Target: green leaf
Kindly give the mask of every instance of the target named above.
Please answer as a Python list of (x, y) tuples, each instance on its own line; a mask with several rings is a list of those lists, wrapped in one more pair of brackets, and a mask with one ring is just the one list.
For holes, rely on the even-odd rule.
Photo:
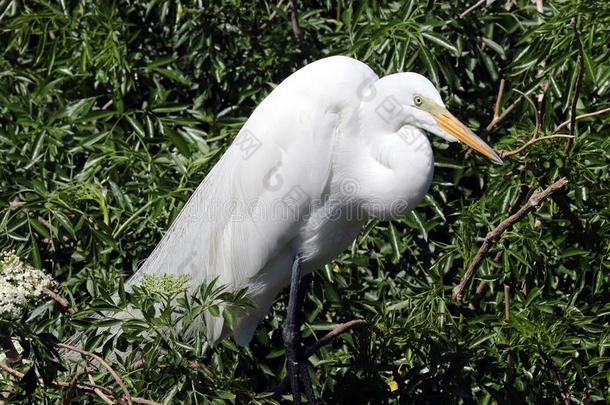
[(135, 117), (133, 117), (130, 115), (125, 115), (126, 120), (127, 120), (133, 129), (140, 137), (144, 137), (145, 136), (145, 132), (142, 125), (137, 121)]
[(504, 50), (503, 47), (496, 42), (489, 38), (487, 38), (483, 37), (482, 40), (487, 46), (497, 53), (503, 58), (501, 59), (506, 59), (506, 55)]
[(442, 37), (438, 35), (431, 32), (422, 32), (421, 35), (425, 38), (438, 45), (450, 51), (453, 56), (459, 56), (459, 53), (456, 47)]

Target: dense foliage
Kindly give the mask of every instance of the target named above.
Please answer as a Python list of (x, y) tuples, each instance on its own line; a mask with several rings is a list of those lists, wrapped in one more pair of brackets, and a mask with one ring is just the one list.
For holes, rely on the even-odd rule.
[[(7, 364), (26, 374), (20, 382), (0, 371), (1, 394), (10, 402), (101, 402), (97, 394), (58, 387), (52, 380), (71, 381), (75, 369), (55, 345), (80, 331), (88, 348), (101, 347), (105, 355), (119, 348), (126, 356), (107, 358), (132, 395), (167, 403), (281, 401), (265, 392), (286, 375), (281, 334), (285, 297), (280, 298), (248, 348), (237, 348), (230, 339), (211, 349), (200, 334), (189, 333), (188, 326), (205, 309), (219, 312), (218, 299), (248, 305), (242, 293), (230, 294), (218, 286), (202, 286), (192, 297), (180, 286), (123, 291), (122, 282), (152, 250), (192, 192), (235, 135), (255, 106), (287, 75), (312, 60), (335, 54), (351, 55), (367, 63), (380, 75), (400, 71), (418, 71), (437, 84), (448, 107), (499, 150), (515, 150), (534, 136), (575, 133), (573, 142), (559, 137), (534, 143), (497, 166), (459, 146), (435, 139), (436, 166), (434, 183), (424, 203), (400, 222), (371, 222), (347, 252), (317, 273), (306, 303), (305, 339), (310, 342), (343, 321), (364, 318), (370, 326), (346, 333), (310, 359), (316, 394), (327, 403), (498, 403), (540, 402), (589, 403), (610, 401), (610, 236), (610, 113), (579, 119), (574, 128), (559, 125), (572, 116), (610, 108), (610, 6), (604, 1), (557, 0), (544, 2), (542, 14), (530, 0), (488, 1), (460, 16), (475, 1), (320, 2), (297, 1), (301, 41), (294, 37), (290, 2), (207, 1), (9, 0), (0, 2), (0, 250), (12, 250), (35, 267), (47, 270), (59, 283), (58, 291), (77, 312), (72, 316), (53, 300), (33, 309), (19, 321), (0, 319), (1, 346), (8, 357), (12, 336), (22, 349), (21, 359)], [(517, 222), (489, 252), (461, 303), (452, 300), (451, 292), (489, 231), (528, 200), (534, 191), (562, 177), (569, 179), (566, 189)], [(143, 320), (99, 320), (99, 313), (122, 307), (129, 301), (145, 315)], [(111, 374), (92, 360), (94, 382), (120, 393), (121, 389)], [(488, 131), (502, 78), (505, 82), (499, 112), (516, 102), (515, 108)], [(163, 310), (175, 296), (182, 317), (153, 316), (155, 301)], [(482, 279), (489, 285), (479, 305), (469, 309), (468, 302)], [(118, 305), (110, 297), (119, 288)]]

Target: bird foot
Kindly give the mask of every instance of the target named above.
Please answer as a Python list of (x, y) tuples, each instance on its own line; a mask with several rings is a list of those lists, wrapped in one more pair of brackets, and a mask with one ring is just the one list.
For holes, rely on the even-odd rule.
[(304, 349), (301, 343), (300, 323), (300, 308), (306, 294), (307, 288), (311, 281), (311, 275), (307, 275), (301, 281), (300, 270), (301, 256), (297, 254), (293, 262), (288, 306), (286, 319), (283, 332), (283, 336), (286, 352), (287, 360), (288, 378), (292, 391), (294, 404), (301, 404), (301, 394), (300, 387), (302, 384), (309, 403), (314, 404), (316, 403), (310, 378), (308, 373), (307, 360)]
[[(307, 359), (322, 347), (332, 342), (331, 341), (347, 331), (367, 325), (367, 321), (360, 319), (355, 319), (344, 323), (338, 324), (337, 327), (309, 346), (302, 350), (302, 355), (297, 353), (296, 361), (291, 361), (289, 357), (291, 350), (287, 350), (286, 352), (288, 360), (288, 376), (275, 386), (267, 391), (273, 392), (277, 395), (280, 395), (288, 391), (291, 382), (291, 367), (295, 367), (295, 363), (300, 367), (296, 367), (296, 372), (299, 373), (307, 373)], [(296, 383), (301, 382), (305, 385), (300, 374), (298, 374), (298, 378), (292, 378)], [(299, 356), (302, 356), (303, 360), (299, 362)], [(304, 378), (309, 379), (308, 373)], [(299, 346), (296, 346), (295, 350), (297, 350)]]

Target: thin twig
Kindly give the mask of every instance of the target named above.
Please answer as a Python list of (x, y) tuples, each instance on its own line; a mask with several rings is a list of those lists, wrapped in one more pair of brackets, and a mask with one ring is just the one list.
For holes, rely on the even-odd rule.
[(277, 11), (282, 5), (284, 1), (285, 0), (279, 0), (276, 5), (274, 10), (270, 15), (266, 22), (261, 25), (261, 29), (265, 29), (269, 24), (277, 15)]
[[(508, 381), (512, 384), (514, 378), (515, 372), (515, 359), (511, 349), (509, 349), (507, 355), (507, 377)], [(504, 319), (509, 322), (510, 318), (510, 308), (511, 304), (510, 293), (510, 285), (504, 285)], [(512, 333), (508, 329), (507, 333), (509, 340)]]
[(291, 24), (293, 33), (300, 45), (303, 41), (304, 37), (301, 29), (299, 23), (298, 9), (296, 0), (291, 0)]
[(509, 319), (510, 321), (510, 307), (511, 303), (510, 298), (510, 286), (508, 285), (504, 285), (504, 319), (508, 321)]
[[(320, 339), (304, 350), (304, 358), (306, 359), (315, 353), (322, 347), (332, 341), (332, 339), (350, 330), (367, 324), (367, 321), (363, 320), (353, 320), (338, 325), (335, 329), (325, 335)], [(278, 395), (287, 391), (289, 387), (289, 382), (287, 376), (276, 386), (270, 389), (270, 391)]]
[(498, 93), (494, 109), (494, 112), (493, 119), (495, 119), (499, 118), (500, 114), (501, 106), (501, 100), (503, 96), (505, 84), (505, 80), (503, 77), (500, 82)]
[(338, 325), (335, 329), (325, 335), (310, 346), (304, 352), (306, 359), (312, 355), (317, 352), (320, 348), (328, 344), (335, 338), (349, 330), (366, 325), (368, 321), (364, 320), (351, 320), (351, 321)]
[(506, 158), (511, 157), (521, 152), (528, 147), (540, 141), (549, 139), (558, 138), (573, 138), (573, 135), (556, 134), (558, 135), (554, 135), (544, 136), (539, 138), (535, 138), (531, 139), (526, 143), (520, 147), (514, 150), (510, 151), (506, 151), (502, 150), (498, 151), (498, 155), (502, 158)]
[[(470, 310), (475, 311), (477, 310), (483, 297), (484, 296), (488, 286), (487, 280), (481, 280), (478, 285), (473, 296), (470, 301), (468, 306)], [(496, 254), (493, 261), (498, 261), (502, 258), (504, 251), (500, 249)], [(490, 274), (495, 274), (497, 268), (493, 267), (490, 270)]]
[[(93, 393), (95, 389), (99, 389), (106, 395), (116, 397), (116, 395), (108, 388), (95, 384), (76, 382), (76, 388), (84, 392)], [(16, 379), (23, 379), (24, 374), (0, 362), (0, 368)], [(145, 405), (161, 405), (160, 403), (140, 397), (130, 397), (133, 403)], [(70, 389), (72, 383), (61, 380), (55, 380), (50, 384), (63, 389)], [(125, 401), (121, 398), (117, 398), (119, 403), (125, 403)]]
[(565, 178), (561, 178), (543, 191), (534, 193), (530, 199), (514, 214), (504, 220), (494, 229), (487, 234), (482, 244), (459, 284), (452, 290), (452, 296), (454, 300), (460, 301), (467, 286), (470, 282), (479, 266), (484, 259), (489, 250), (500, 238), (506, 231), (530, 212), (536, 209), (539, 205), (553, 194), (565, 186), (569, 181)]
[(15, 378), (20, 380), (21, 379), (24, 377), (24, 374), (4, 364), (5, 363), (0, 362), (0, 368)]
[[(107, 404), (112, 405), (115, 403), (105, 394), (99, 389), (98, 388), (94, 388), (94, 393)], [(91, 374), (89, 372), (87, 373), (89, 381), (91, 384), (95, 384), (95, 382)]]
[(68, 388), (64, 394), (64, 396), (62, 402), (63, 405), (69, 405), (74, 397), (77, 388), (77, 384), (80, 382), (80, 378), (87, 372), (84, 370), (77, 370), (77, 371), (72, 379), (70, 383), (70, 387)]
[(133, 404), (131, 401), (131, 396), (127, 388), (122, 379), (119, 375), (104, 359), (97, 355), (91, 352), (83, 350), (79, 348), (63, 343), (58, 343), (57, 346), (64, 348), (68, 350), (76, 352), (82, 355), (87, 356), (94, 359), (101, 365), (106, 368), (121, 388), (129, 405)]
[[(610, 107), (597, 111), (583, 114), (576, 116), (576, 121), (580, 120), (585, 118), (592, 117), (608, 113), (610, 113)], [(555, 132), (569, 125), (571, 121), (572, 120), (566, 120), (566, 121), (562, 123), (555, 128)]]
[(44, 293), (54, 300), (71, 315), (75, 315), (75, 310), (71, 307), (69, 302), (64, 298), (55, 292), (49, 289), (44, 289)]
[(540, 130), (541, 126), (540, 114), (537, 107), (533, 101), (527, 94), (520, 91), (521, 90), (514, 89), (514, 91), (518, 93), (522, 96), (525, 97), (532, 107), (535, 114), (535, 120), (536, 124), (535, 128), (534, 139), (538, 134)]
[[(485, 293), (488, 286), (487, 280), (482, 279), (479, 283), (472, 298), (471, 299), (469, 305), (469, 309), (474, 311), (478, 309), (480, 303)], [(525, 186), (521, 185), (518, 190), (517, 194), (514, 198), (508, 210), (508, 216), (513, 215), (522, 204), (524, 199), (527, 195)], [(500, 261), (504, 253), (504, 250), (499, 250), (494, 258), (495, 263), (496, 262)], [(497, 270), (496, 266), (490, 269), (490, 274), (495, 274)]]
[(104, 105), (103, 105), (101, 109), (104, 110), (108, 109), (113, 103), (113, 99), (108, 100)]
[(485, 132), (488, 133), (491, 131), (502, 121), (512, 112), (523, 98), (523, 96), (519, 97), (496, 118), (494, 117), (490, 123), (489, 123), (485, 129)]
[(480, 6), (485, 3), (485, 0), (480, 0), (478, 1), (463, 12), (459, 15), (459, 18), (463, 18), (468, 14)]
[[(570, 114), (569, 135), (575, 135), (576, 131), (576, 110), (580, 92), (582, 87), (582, 83), (584, 74), (584, 53), (579, 31), (578, 32), (576, 19), (572, 19), (572, 23), (571, 23), (574, 34), (574, 38), (578, 49), (578, 68), (577, 79), (575, 84), (573, 97), (570, 110)], [(566, 146), (566, 154), (569, 154), (573, 143), (573, 139), (569, 139)]]

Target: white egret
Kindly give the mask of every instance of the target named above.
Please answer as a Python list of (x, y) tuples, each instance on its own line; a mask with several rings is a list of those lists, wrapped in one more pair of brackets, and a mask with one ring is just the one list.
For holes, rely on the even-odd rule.
[[(439, 136), (449, 141), (459, 140), (497, 162), (502, 162), (493, 150), (448, 111), (433, 84), (417, 73), (399, 73), (380, 78), (365, 64), (348, 57), (334, 56), (312, 63), (295, 72), (274, 89), (253, 112), (232, 144), (196, 190), (158, 246), (128, 283), (137, 283), (144, 274), (189, 274), (194, 285), (215, 279), (233, 289), (247, 288), (256, 308), (239, 315), (232, 335), (239, 345), (248, 345), (260, 320), (265, 316), (278, 293), (291, 282), (288, 312), (284, 332), (290, 379), (295, 402), (300, 401), (299, 380), (305, 386), (308, 397), (313, 400), (301, 350), (298, 315), (300, 279), (333, 259), (352, 242), (369, 218), (396, 219), (415, 208), (428, 191), (433, 175), (433, 154), (426, 132)], [(228, 333), (221, 317), (206, 314), (207, 336), (212, 345)]]

